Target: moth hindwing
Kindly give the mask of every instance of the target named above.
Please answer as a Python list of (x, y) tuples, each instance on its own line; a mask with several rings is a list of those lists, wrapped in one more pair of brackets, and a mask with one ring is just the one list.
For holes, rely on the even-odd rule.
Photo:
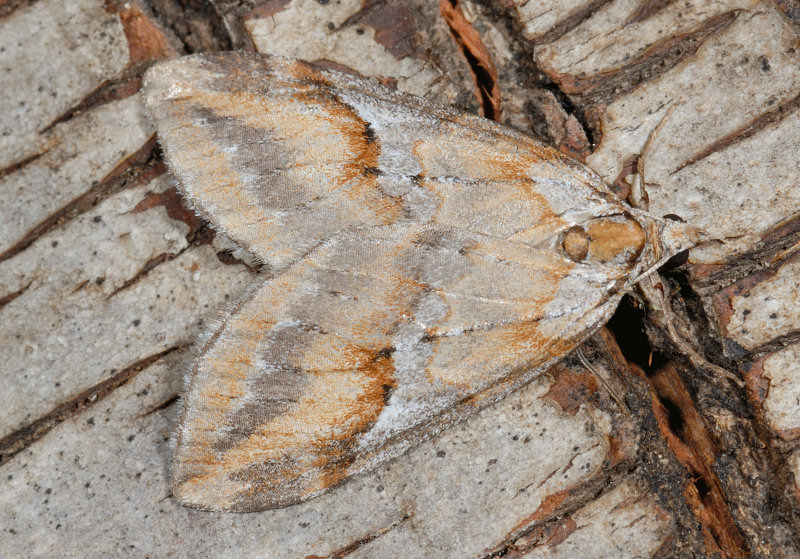
[(391, 90), (373, 82), (284, 58), (234, 52), (191, 56), (155, 65), (145, 76), (146, 99), (169, 165), (187, 201), (203, 216), (276, 272), (241, 298), (203, 349), (191, 372), (177, 435), (173, 466), (174, 495), (182, 504), (210, 510), (251, 511), (284, 506), (312, 497), (359, 472), (370, 469), (525, 384), (584, 340), (608, 319), (634, 278), (662, 258), (664, 223), (618, 201), (593, 171), (529, 137), (490, 121)]

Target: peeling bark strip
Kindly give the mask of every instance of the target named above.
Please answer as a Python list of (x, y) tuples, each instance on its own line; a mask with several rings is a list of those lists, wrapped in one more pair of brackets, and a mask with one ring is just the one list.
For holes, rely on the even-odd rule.
[(9, 16), (15, 11), (31, 4), (37, 0), (6, 0), (0, 3), (0, 18), (4, 18)]
[(165, 262), (173, 260), (181, 255), (183, 251), (176, 253), (163, 253), (147, 261), (135, 274), (107, 296), (107, 299), (111, 299), (118, 294), (136, 284), (148, 275), (152, 271)]
[(701, 525), (709, 545), (709, 553), (720, 552), (732, 559), (743, 559), (750, 556), (745, 549), (745, 541), (730, 512), (731, 503), (728, 502), (719, 479), (714, 470), (719, 450), (712, 440), (704, 420), (696, 408), (684, 382), (674, 365), (668, 364), (647, 377), (653, 388), (653, 403), (660, 430), (671, 448), (691, 477), (685, 488), (685, 495), (688, 503)]
[(291, 3), (292, 0), (267, 0), (251, 10), (245, 13), (243, 18), (245, 20), (256, 17), (263, 18), (272, 16), (286, 8), (287, 5)]
[(182, 346), (176, 346), (147, 357), (127, 367), (106, 380), (85, 390), (70, 400), (61, 404), (43, 416), (30, 423), (24, 427), (0, 439), (0, 465), (6, 462), (18, 453), (24, 450), (48, 433), (52, 429), (76, 414), (94, 405), (126, 383), (143, 370), (164, 357), (182, 348)]
[(202, 228), (205, 223), (195, 212), (188, 208), (178, 192), (176, 188), (169, 188), (162, 192), (151, 192), (146, 195), (144, 199), (133, 208), (132, 213), (136, 213), (146, 211), (157, 206), (163, 206), (168, 216), (173, 219), (185, 223), (190, 229), (190, 235), (194, 234)]
[[(758, 116), (741, 128), (720, 139), (689, 158), (672, 172), (676, 173), (684, 168), (694, 164), (717, 152), (742, 141), (756, 134), (764, 128), (780, 121), (800, 107), (800, 94), (785, 103), (778, 104), (775, 108), (767, 111)], [(762, 67), (769, 68), (769, 62), (766, 58), (762, 58)]]
[(447, 23), (453, 38), (471, 68), (476, 88), (476, 95), (481, 108), (481, 115), (493, 120), (499, 119), (501, 114), (500, 106), (501, 102), (501, 96), (497, 79), (497, 72), (490, 54), (484, 45), (479, 35), (472, 25), (467, 21), (458, 5), (460, 0), (440, 0), (440, 12)]
[[(175, 220), (185, 223), (190, 229), (187, 237), (188, 245), (210, 244), (214, 237), (214, 231), (206, 226), (208, 225), (192, 211), (185, 206), (176, 189), (171, 188), (159, 193), (149, 193), (131, 212), (136, 213), (145, 211), (159, 205), (163, 206), (169, 217)], [(110, 299), (125, 290), (136, 284), (147, 276), (160, 265), (180, 257), (188, 249), (184, 249), (177, 252), (165, 252), (148, 260), (135, 274), (106, 297)]]
[(141, 85), (141, 75), (147, 67), (143, 63), (132, 67), (113, 79), (102, 83), (67, 110), (55, 118), (38, 132), (44, 134), (50, 131), (59, 124), (65, 122), (86, 111), (98, 108), (109, 103), (127, 98), (139, 92)]
[(375, 41), (386, 48), (388, 52), (398, 60), (408, 57), (417, 57), (424, 60), (424, 54), (419, 51), (420, 41), (414, 16), (408, 6), (402, 3), (395, 3), (376, 6), (363, 12), (363, 18), (361, 13), (356, 13), (352, 20), (375, 28)]
[[(761, 557), (771, 547), (768, 542), (786, 538), (791, 529), (783, 523), (791, 516), (786, 505), (780, 502), (781, 487), (772, 487), (772, 477), (783, 459), (773, 456), (766, 464), (760, 461), (765, 446), (759, 438), (759, 427), (751, 424), (752, 418), (737, 418), (727, 409), (718, 416), (721, 401), (740, 413), (744, 403), (740, 395), (715, 386), (714, 380), (680, 372), (675, 363), (651, 347), (641, 329), (624, 330), (631, 317), (616, 316), (612, 323), (616, 336), (625, 341), (625, 355), (633, 362), (641, 365), (632, 369), (650, 383), (652, 404), (659, 431), (671, 452), (683, 467), (680, 475), (671, 474), (669, 487), (682, 489), (684, 499), (697, 523), (691, 531), (701, 530), (706, 550), (703, 556), (719, 553), (726, 557)], [(753, 377), (745, 375), (751, 387)], [(657, 454), (663, 460), (664, 450)], [(633, 309), (622, 307), (629, 314)], [(700, 399), (692, 394), (702, 393)]]
[(95, 205), (99, 200), (111, 193), (126, 187), (146, 183), (166, 171), (162, 163), (156, 160), (157, 143), (154, 136), (145, 145), (125, 159), (101, 181), (92, 187), (80, 196), (38, 224), (13, 245), (0, 254), (0, 263), (19, 253), (31, 245), (40, 237)]
[(561, 87), (564, 92), (580, 100), (582, 105), (597, 105), (608, 104), (614, 100), (623, 96), (634, 89), (666, 72), (697, 51), (708, 38), (723, 31), (735, 21), (741, 11), (735, 10), (710, 19), (693, 32), (665, 38), (651, 46), (623, 66), (586, 77), (548, 72), (549, 76)]
[[(612, 0), (593, 0), (585, 3), (573, 12), (567, 17), (560, 21), (543, 34), (531, 38), (536, 44), (542, 44), (552, 42), (556, 40), (573, 29), (592, 16), (601, 8)], [(518, 12), (528, 4), (542, 0), (525, 0), (524, 2), (518, 3), (514, 3), (515, 7)]]
[(0, 179), (17, 171), (34, 162), (41, 157), (47, 153), (46, 149), (45, 151), (33, 154), (23, 159), (5, 167), (0, 169)]
[(343, 559), (365, 545), (373, 541), (401, 525), (411, 518), (411, 515), (404, 515), (393, 523), (375, 533), (363, 537), (325, 556), (313, 555), (307, 556), (307, 559)]
[(18, 297), (25, 293), (32, 283), (28, 283), (17, 291), (5, 294), (0, 296), (0, 311), (6, 305), (10, 303)]
[(643, 0), (635, 11), (630, 16), (628, 19), (628, 24), (632, 24), (646, 19), (652, 16), (672, 2), (674, 0)]
[(106, 10), (119, 16), (128, 42), (130, 63), (134, 65), (147, 61), (163, 59), (175, 54), (174, 49), (170, 46), (166, 37), (156, 22), (145, 14), (140, 6), (134, 3), (125, 1), (111, 1), (106, 4)]

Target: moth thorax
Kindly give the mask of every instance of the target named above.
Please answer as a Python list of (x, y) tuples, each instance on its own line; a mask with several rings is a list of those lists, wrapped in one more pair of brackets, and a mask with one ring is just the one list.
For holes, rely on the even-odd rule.
[(563, 234), (561, 246), (564, 253), (572, 260), (576, 262), (586, 261), (604, 263), (629, 263), (635, 260), (641, 253), (645, 245), (646, 238), (644, 230), (637, 220), (629, 215), (617, 215), (613, 216), (595, 218), (581, 225), (575, 225), (566, 230)]

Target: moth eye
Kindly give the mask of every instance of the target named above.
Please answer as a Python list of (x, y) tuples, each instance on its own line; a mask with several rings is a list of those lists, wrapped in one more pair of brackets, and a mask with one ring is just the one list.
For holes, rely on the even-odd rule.
[(576, 225), (571, 227), (565, 232), (562, 243), (562, 247), (566, 255), (575, 262), (579, 262), (584, 260), (588, 253), (591, 240), (583, 227)]
[(641, 226), (632, 216), (626, 215), (613, 216), (596, 218), (586, 222), (583, 226), (575, 225), (566, 230), (563, 237), (562, 246), (564, 253), (575, 262), (580, 262), (588, 259), (593, 262), (626, 264), (634, 261), (641, 253), (644, 247), (646, 239), (644, 231)]

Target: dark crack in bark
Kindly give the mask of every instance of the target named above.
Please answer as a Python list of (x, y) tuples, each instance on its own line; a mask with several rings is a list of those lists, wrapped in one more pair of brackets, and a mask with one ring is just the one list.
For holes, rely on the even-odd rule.
[(58, 425), (86, 409), (93, 406), (148, 367), (164, 357), (180, 349), (185, 346), (174, 346), (159, 352), (148, 356), (132, 364), (118, 372), (114, 376), (87, 389), (71, 399), (55, 407), (49, 412), (19, 429), (0, 439), (0, 466), (18, 453), (26, 449)]

